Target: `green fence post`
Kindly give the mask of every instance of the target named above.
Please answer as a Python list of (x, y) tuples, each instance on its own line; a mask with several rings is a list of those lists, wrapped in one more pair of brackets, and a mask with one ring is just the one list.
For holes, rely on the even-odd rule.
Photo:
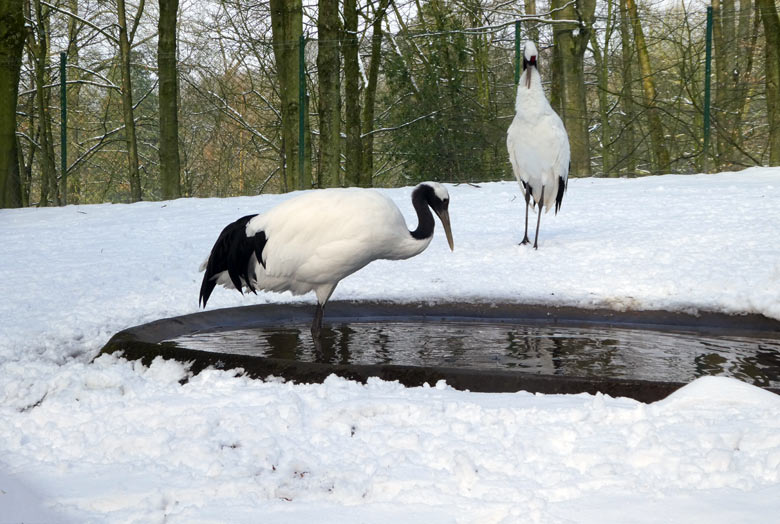
[(709, 157), (710, 135), (710, 110), (711, 88), (711, 65), (713, 20), (712, 7), (708, 5), (707, 10), (705, 64), (704, 109), (703, 122), (703, 131), (704, 135), (703, 140), (703, 161), (702, 165), (705, 172), (709, 172)]
[[(67, 76), (66, 72), (67, 56), (67, 52), (60, 52), (60, 92), (61, 114), (61, 124), (60, 129), (61, 133), (61, 176), (64, 181), (67, 173), (67, 99), (66, 84)], [(65, 204), (66, 196), (63, 191), (62, 197)], [(65, 189), (66, 183), (63, 187)]]
[(520, 74), (521, 74), (520, 67), (520, 60), (521, 52), (520, 37), (521, 31), (520, 26), (520, 22), (518, 19), (515, 23), (515, 69), (514, 82), (516, 87), (519, 82)]
[(305, 102), (306, 94), (304, 53), (306, 40), (305, 36), (301, 35), (299, 43), (299, 131), (298, 154), (298, 189), (304, 189), (304, 152), (305, 130), (304, 126), (305, 122)]

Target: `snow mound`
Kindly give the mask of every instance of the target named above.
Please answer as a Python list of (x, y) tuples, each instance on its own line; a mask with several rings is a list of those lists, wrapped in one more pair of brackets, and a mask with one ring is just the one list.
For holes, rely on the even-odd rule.
[(771, 409), (780, 409), (780, 396), (764, 389), (727, 377), (706, 376), (698, 379), (681, 388), (653, 405), (665, 408), (689, 408), (693, 407), (700, 408), (708, 405), (719, 406), (750, 406), (763, 407)]

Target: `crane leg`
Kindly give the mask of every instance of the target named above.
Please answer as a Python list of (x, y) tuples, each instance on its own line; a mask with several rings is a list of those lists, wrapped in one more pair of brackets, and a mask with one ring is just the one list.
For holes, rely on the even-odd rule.
[(520, 244), (520, 245), (524, 245), (530, 243), (528, 236), (528, 226), (529, 204), (530, 197), (528, 186), (525, 189), (525, 200), (526, 204), (525, 211), (525, 228), (524, 237)]
[(541, 191), (541, 195), (539, 203), (537, 206), (537, 211), (538, 215), (537, 220), (537, 224), (534, 245), (534, 249), (538, 249), (538, 238), (539, 228), (541, 216), (544, 206), (544, 190), (545, 188), (543, 184)]
[(311, 331), (312, 337), (316, 340), (320, 339), (322, 325), (323, 311), (323, 307), (318, 301), (314, 317), (311, 327)]

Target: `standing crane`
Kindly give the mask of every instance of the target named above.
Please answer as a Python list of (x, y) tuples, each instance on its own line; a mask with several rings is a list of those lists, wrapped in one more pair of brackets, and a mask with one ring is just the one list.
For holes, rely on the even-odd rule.
[(263, 214), (245, 216), (226, 226), (221, 233), (200, 270), (204, 271), (199, 300), (204, 308), (217, 283), (244, 293), (242, 289), (278, 292), (291, 291), (295, 296), (315, 291), (318, 303), (310, 330), (316, 341), (320, 336), (324, 306), (340, 281), (375, 260), (382, 259), (398, 260), (413, 257), (427, 248), (433, 237), (435, 223), (431, 210), (440, 218), (450, 249), (454, 248), (448, 211), (449, 196), (445, 187), (435, 181), (419, 184), (413, 191), (411, 200), (418, 217), (418, 227), (410, 232), (398, 207), (386, 196), (375, 190), (352, 188), (309, 191), (286, 201)]
[(531, 197), (538, 214), (534, 247), (538, 249), (538, 236), (542, 207), (547, 211), (554, 206), (556, 215), (560, 207), (567, 185), (570, 157), (570, 148), (567, 134), (563, 122), (550, 105), (544, 93), (538, 68), (538, 53), (534, 43), (530, 41), (525, 43), (523, 54), (523, 71), (517, 89), (515, 107), (516, 113), (507, 133), (507, 147), (514, 175), (523, 188), (526, 203), (525, 224), (525, 233), (521, 245), (528, 244), (528, 211)]

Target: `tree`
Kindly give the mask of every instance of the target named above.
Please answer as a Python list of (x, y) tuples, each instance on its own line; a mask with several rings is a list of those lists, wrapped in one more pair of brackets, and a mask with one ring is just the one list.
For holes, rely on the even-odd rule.
[(319, 88), (318, 108), (320, 129), (318, 164), (319, 187), (331, 187), (340, 185), (341, 139), (340, 134), (341, 128), (340, 60), (339, 41), (340, 34), (338, 4), (338, 0), (320, 0), (318, 18), (318, 50), (317, 63)]
[(593, 27), (589, 27), (590, 35), (590, 42), (596, 69), (600, 124), (600, 143), (602, 162), (602, 175), (607, 176), (619, 176), (614, 165), (613, 153), (612, 126), (610, 120), (610, 106), (608, 98), (609, 90), (609, 66), (607, 57), (609, 53), (614, 22), (613, 5), (613, 0), (607, 0), (607, 13), (603, 39), (603, 50), (597, 34)]
[[(495, 180), (505, 176), (509, 165), (505, 145), (506, 130), (510, 122), (496, 114), (499, 109), (503, 112), (514, 107), (512, 103), (513, 69), (504, 66), (512, 63), (509, 52), (503, 56), (502, 67), (488, 73), (474, 62), (477, 57), (491, 52), (482, 48), (489, 44), (469, 29), (474, 20), (474, 4), (471, 0), (451, 3), (438, 0), (426, 3), (413, 22), (408, 25), (395, 13), (402, 31), (398, 34), (387, 34), (392, 52), (387, 55), (384, 64), (387, 88), (380, 101), (387, 109), (383, 111), (383, 137), (395, 163), (393, 183), (408, 183), (432, 179), (442, 181), (472, 181)], [(508, 102), (502, 108), (497, 102), (499, 95)], [(505, 41), (507, 36), (505, 32), (495, 37)]]
[(742, 110), (747, 93), (752, 66), (755, 37), (757, 27), (754, 27), (751, 36), (751, 22), (759, 19), (751, 17), (751, 2), (747, 0), (740, 0), (738, 12), (734, 0), (712, 0), (713, 24), (713, 44), (716, 76), (714, 105), (712, 113), (716, 136), (718, 167), (722, 169), (731, 167), (740, 162), (736, 152), (740, 147), (741, 138)]
[(644, 101), (648, 117), (653, 162), (651, 171), (655, 174), (669, 173), (671, 167), (669, 153), (665, 145), (664, 132), (663, 127), (657, 106), (655, 82), (650, 63), (650, 58), (635, 0), (620, 0), (624, 3), (633, 30), (634, 42), (637, 51), (640, 67), (644, 97)]
[(374, 172), (374, 165), (373, 161), (374, 155), (374, 136), (373, 131), (375, 106), (381, 56), (383, 35), (382, 23), (389, 4), (389, 0), (379, 0), (372, 23), (371, 58), (368, 74), (368, 82), (364, 92), (362, 119), (362, 160), (361, 175), (363, 185), (371, 186)]
[[(714, 127), (724, 130), (729, 129), (733, 126), (733, 114), (732, 110), (733, 102), (729, 99), (730, 77), (736, 65), (731, 48), (735, 46), (734, 19), (734, 0), (712, 0), (713, 34), (713, 50), (715, 66), (715, 94), (712, 114)], [(718, 168), (727, 164), (733, 153), (733, 149), (724, 133), (716, 133)], [(722, 4), (726, 4), (727, 8), (724, 16)]]
[(16, 110), (18, 98), (18, 89), (26, 31), (24, 21), (22, 0), (0, 0), (0, 208), (18, 207), (22, 205), (20, 176), (16, 132)]
[(780, 166), (780, 18), (774, 0), (757, 0), (757, 5), (760, 12), (766, 41), (765, 48), (767, 104), (768, 113), (767, 117), (769, 124), (769, 141), (770, 147), (769, 164), (773, 166)]
[(345, 177), (347, 185), (354, 186), (363, 186), (370, 185), (370, 179), (365, 178), (371, 175), (361, 174), (363, 152), (361, 134), (360, 85), (360, 75), (358, 29), (358, 14), (356, 0), (344, 0), (343, 8), (344, 26), (342, 40), (342, 50), (344, 61), (345, 93), (346, 144), (345, 155)]
[(552, 0), (553, 18), (557, 20), (578, 20), (580, 23), (558, 23), (553, 26), (554, 48), (553, 71), (554, 95), (552, 103), (562, 118), (568, 133), (571, 151), (571, 174), (575, 176), (591, 176), (588, 124), (588, 119), (584, 73), (584, 55), (589, 41), (595, 7), (595, 0), (577, 0), (573, 3), (562, 0)]
[(163, 199), (179, 198), (181, 194), (178, 119), (178, 96), (177, 47), (177, 22), (178, 0), (159, 0), (160, 12), (158, 26), (158, 65), (159, 87), (160, 143), (159, 151), (160, 161), (160, 179)]
[[(527, 23), (527, 32), (530, 39), (538, 45), (539, 41), (539, 25), (536, 21), (532, 21)], [(524, 0), (525, 15), (530, 16), (535, 16), (537, 13), (536, 0)]]
[[(74, 16), (68, 16), (68, 45), (67, 56), (70, 66), (68, 78), (75, 83), (67, 89), (67, 104), (70, 114), (78, 114), (81, 110), (81, 83), (80, 58), (79, 29), (81, 23), (78, 19), (79, 0), (69, 0), (69, 9)], [(79, 203), (81, 194), (81, 178), (68, 168), (67, 177), (63, 177), (63, 182), (68, 183), (67, 194), (67, 203)], [(78, 143), (80, 139), (80, 129), (78, 125), (70, 129), (69, 137), (73, 143)]]
[(125, 5), (125, 0), (117, 0), (117, 10), (119, 33), (119, 41), (120, 53), (119, 57), (121, 73), (121, 93), (128, 161), (128, 172), (131, 191), (131, 200), (135, 202), (142, 200), (142, 190), (139, 169), (138, 152), (135, 121), (134, 117), (132, 83), (131, 78), (131, 50), (130, 43), (139, 19), (143, 9), (143, 1), (138, 11), (133, 29), (128, 33)]
[(34, 11), (33, 18), (35, 31), (31, 34), (30, 43), (31, 52), (34, 58), (35, 84), (36, 101), (38, 114), (38, 134), (40, 151), (39, 160), (41, 172), (41, 187), (40, 206), (48, 206), (50, 193), (56, 205), (61, 205), (55, 163), (55, 157), (51, 127), (50, 96), (51, 92), (46, 86), (50, 84), (51, 77), (48, 66), (50, 25), (49, 14), (49, 8), (43, 6), (40, 0), (34, 0), (31, 7)]
[(289, 191), (310, 187), (310, 176), (307, 181), (305, 172), (303, 186), (299, 184), (299, 164), (298, 160), (299, 138), (299, 64), (298, 57), (300, 36), (302, 36), (302, 0), (271, 0), (272, 40), (278, 78), (281, 105), (283, 154), (282, 162), (284, 177), (284, 190)]

